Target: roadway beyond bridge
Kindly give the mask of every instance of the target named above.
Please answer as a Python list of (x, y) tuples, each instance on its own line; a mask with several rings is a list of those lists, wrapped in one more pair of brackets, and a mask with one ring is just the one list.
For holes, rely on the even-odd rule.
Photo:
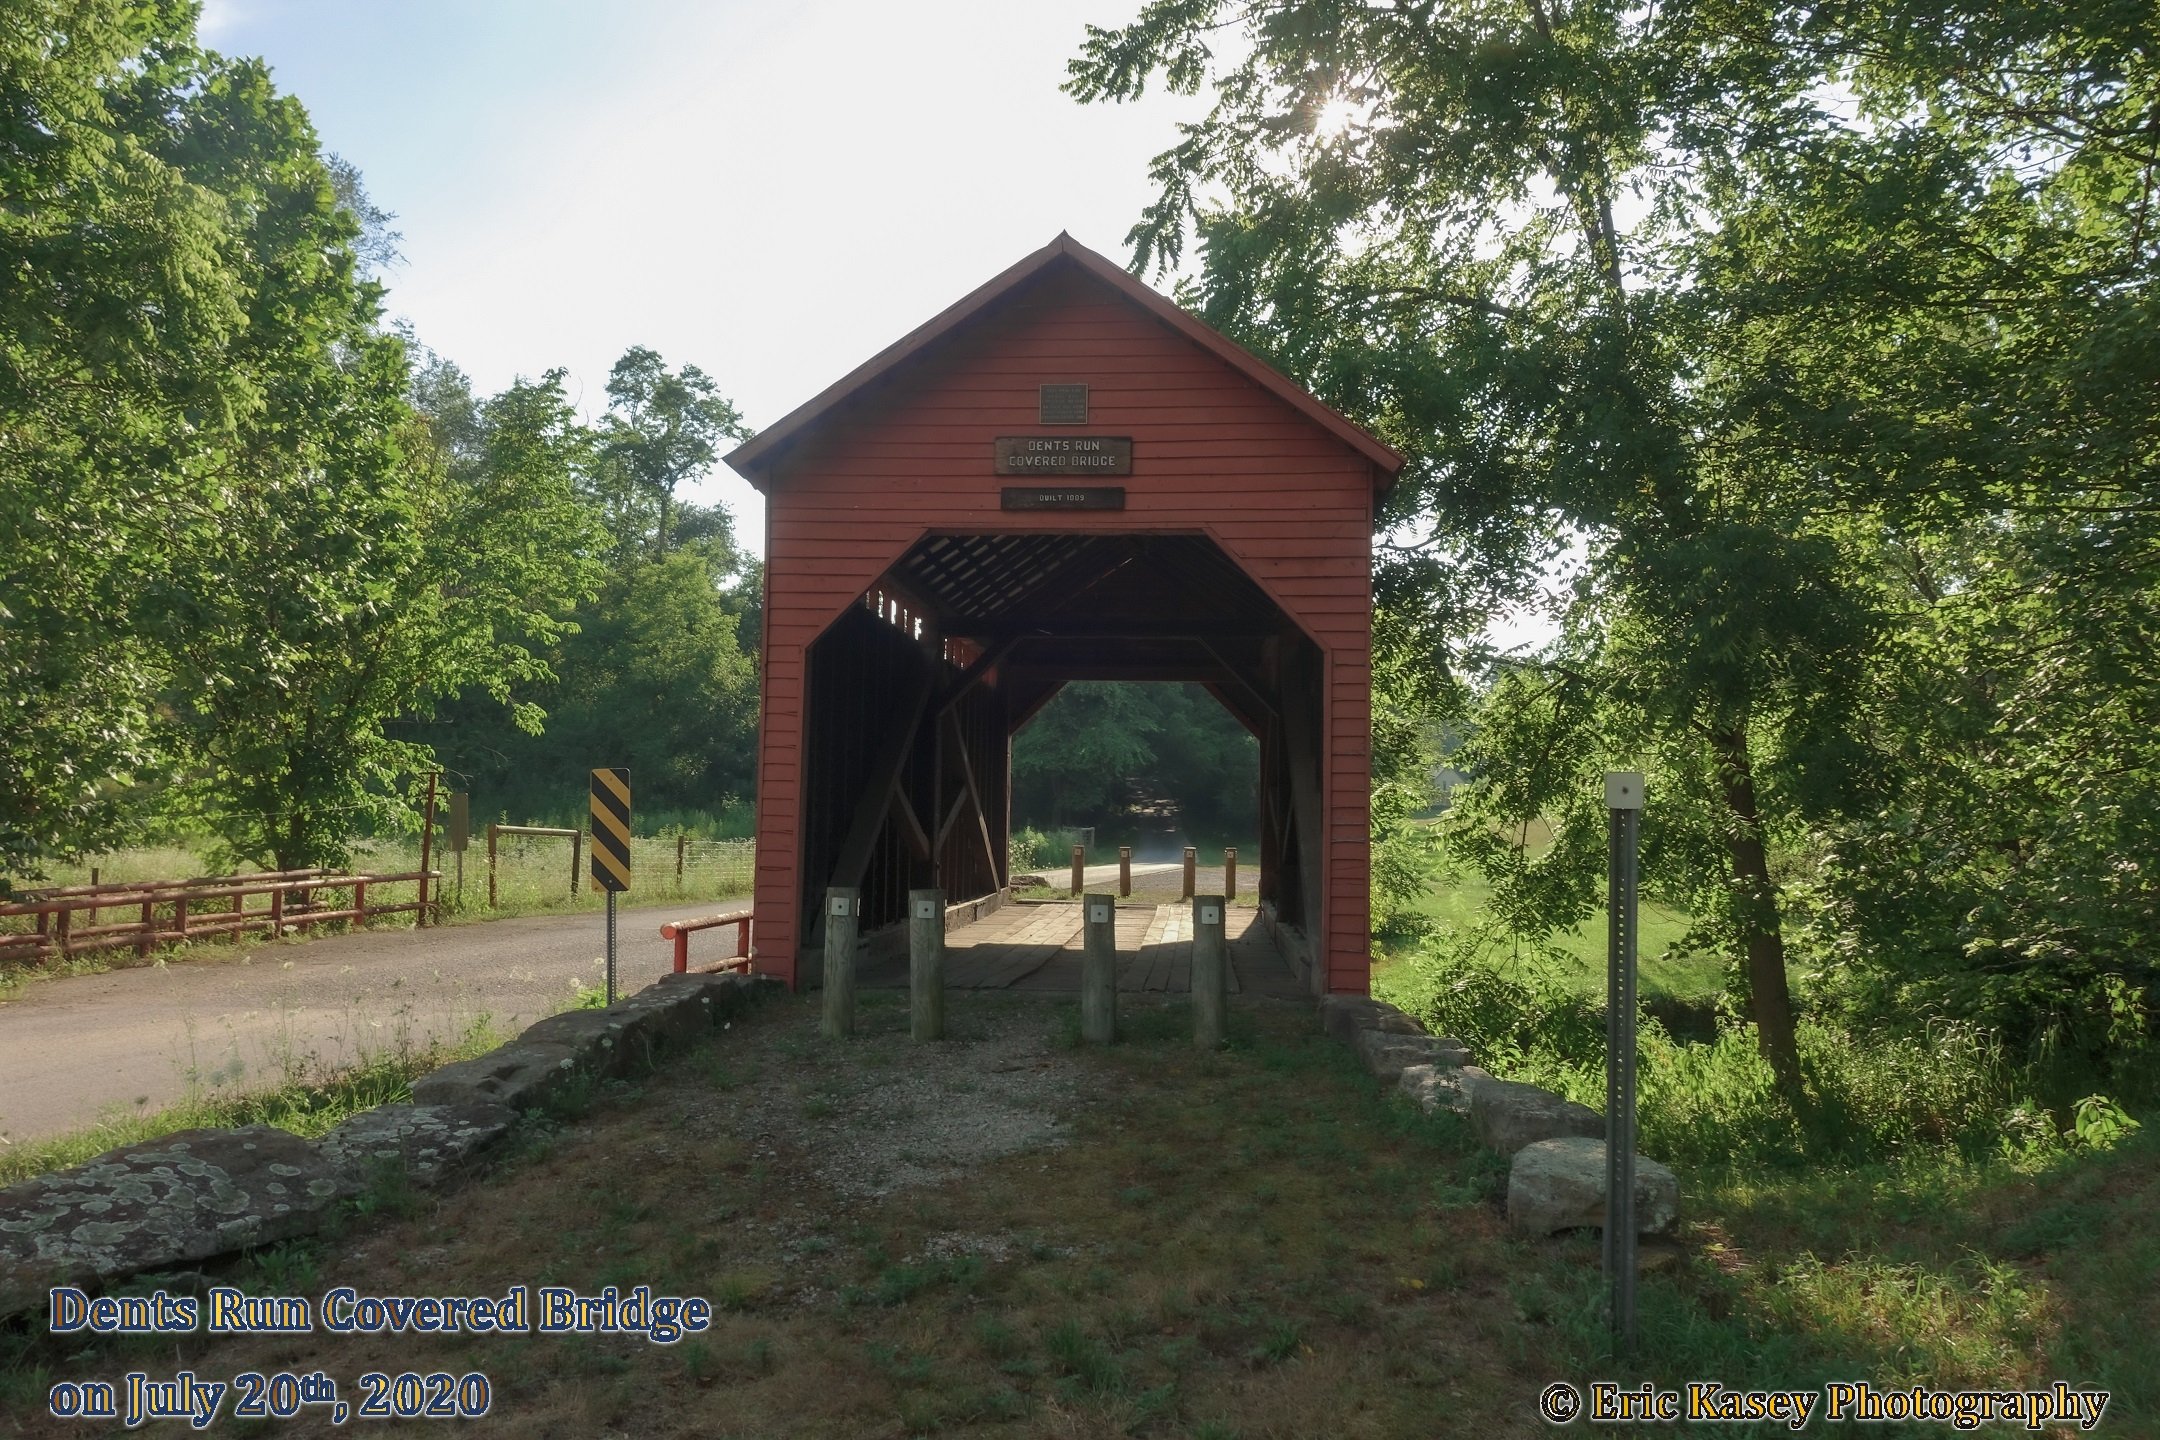
[[(186, 961), (31, 982), (0, 1006), (0, 1143), (18, 1142), (85, 1127), (110, 1108), (155, 1110), (179, 1103), (192, 1092), (266, 1089), (299, 1076), (345, 1068), (366, 1057), (459, 1037), (483, 1017), (507, 1034), (563, 1008), (574, 998), (573, 986), (603, 983), (604, 917), (596, 912), (523, 917), (426, 929), (378, 930), (228, 950), (207, 945)], [(703, 915), (737, 902), (702, 901), (620, 911), (619, 986), (639, 989), (672, 967), (672, 946), (657, 935), (661, 922)], [(728, 952), (733, 930), (717, 931), (691, 953), (693, 963)]]

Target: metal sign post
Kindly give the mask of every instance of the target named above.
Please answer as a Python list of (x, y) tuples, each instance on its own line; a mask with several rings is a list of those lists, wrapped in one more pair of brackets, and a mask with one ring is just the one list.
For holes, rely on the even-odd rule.
[(626, 767), (598, 768), (591, 770), (590, 807), (592, 834), (591, 871), (594, 882), (606, 892), (605, 999), (611, 1008), (616, 1000), (617, 955), (616, 895), (630, 887), (631, 871), (629, 838), (631, 811), (630, 775)]
[(1602, 1265), (1608, 1287), (1610, 1327), (1615, 1354), (1631, 1354), (1635, 1344), (1637, 1255), (1635, 1199), (1638, 898), (1637, 860), (1644, 779), (1639, 772), (1607, 772), (1605, 783), (1609, 816), (1606, 1199)]

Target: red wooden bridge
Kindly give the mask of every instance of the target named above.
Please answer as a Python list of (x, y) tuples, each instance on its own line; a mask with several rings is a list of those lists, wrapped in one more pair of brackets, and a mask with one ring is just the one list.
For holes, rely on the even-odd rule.
[(827, 887), (858, 887), (872, 955), (900, 936), (909, 888), (936, 886), (975, 915), (994, 914), (1008, 884), (1010, 739), (1070, 680), (1197, 681), (1259, 739), (1262, 840), (1258, 880), (1265, 930), (1309, 989), (1363, 992), (1369, 972), (1370, 552), (1375, 502), (1403, 462), (1394, 451), (1106, 259), (1061, 235), (864, 365), (727, 457), (768, 499), (754, 952), (756, 968), (790, 981), (815, 975)]

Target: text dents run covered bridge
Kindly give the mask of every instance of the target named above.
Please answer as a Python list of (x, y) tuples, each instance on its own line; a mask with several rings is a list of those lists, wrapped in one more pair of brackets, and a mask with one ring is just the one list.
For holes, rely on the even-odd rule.
[(954, 903), (998, 895), (1007, 884), (1010, 738), (1069, 680), (1148, 680), (1201, 682), (1260, 740), (1261, 901), (1315, 990), (1364, 992), (1369, 968), (1370, 554), (1374, 501), (1402, 464), (1401, 456), (1105, 258), (1060, 235), (727, 457), (768, 499), (755, 931), (756, 966), (791, 981), (817, 976), (825, 889), (860, 885), (862, 933), (903, 932), (908, 888), (938, 885)]

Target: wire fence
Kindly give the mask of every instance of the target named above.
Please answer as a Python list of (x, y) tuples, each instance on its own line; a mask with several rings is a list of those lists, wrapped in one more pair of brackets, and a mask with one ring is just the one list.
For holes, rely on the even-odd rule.
[[(626, 903), (679, 898), (726, 899), (750, 895), (755, 869), (754, 840), (703, 840), (693, 836), (633, 836), (631, 842), (632, 880)], [(602, 906), (605, 898), (589, 878), (589, 865), (582, 853), (573, 890), (570, 841), (563, 837), (504, 834), (498, 838), (495, 882), (496, 910), (513, 912)], [(476, 827), (470, 848), (463, 854), (461, 886), (459, 856), (438, 851), (432, 861), (442, 873), (441, 900), (446, 914), (482, 914), (489, 909), (489, 872), (484, 828)], [(417, 855), (416, 841), (371, 843), (370, 860), (386, 864), (396, 855)]]

